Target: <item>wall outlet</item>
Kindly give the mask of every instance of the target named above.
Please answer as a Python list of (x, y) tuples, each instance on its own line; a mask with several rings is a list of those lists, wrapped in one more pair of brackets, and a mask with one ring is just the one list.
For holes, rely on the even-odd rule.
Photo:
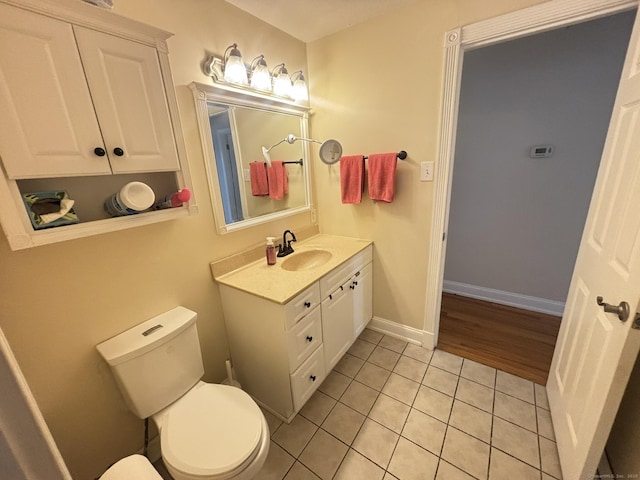
[(310, 213), (310, 220), (312, 224), (316, 224), (317, 223), (316, 210), (315, 208), (311, 208)]
[(434, 169), (434, 161), (426, 161), (425, 162), (421, 162), (420, 167), (420, 181), (433, 181)]

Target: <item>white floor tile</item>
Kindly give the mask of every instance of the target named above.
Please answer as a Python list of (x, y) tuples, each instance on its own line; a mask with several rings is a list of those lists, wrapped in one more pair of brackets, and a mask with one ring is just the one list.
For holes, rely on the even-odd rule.
[(498, 371), (496, 378), (496, 390), (507, 394), (533, 404), (535, 403), (534, 394), (534, 384), (530, 381), (502, 371)]
[(435, 454), (440, 455), (446, 431), (446, 424), (434, 418), (415, 409), (411, 409), (408, 417), (402, 432), (402, 436)]
[(492, 437), (492, 445), (506, 453), (536, 468), (540, 467), (538, 443), (538, 436), (534, 433), (504, 420), (498, 417), (494, 417)]
[(271, 433), (271, 449), (265, 465), (256, 478), (260, 480), (423, 480), (510, 480), (514, 478), (525, 480), (562, 480), (557, 450), (545, 387), (478, 363), (439, 350), (433, 351), (366, 329), (290, 424), (286, 424), (268, 412), (264, 411)]
[(401, 437), (399, 440), (387, 470), (400, 479), (405, 480), (434, 480), (438, 463), (438, 457), (415, 444)]
[(399, 435), (379, 424), (371, 420), (367, 419), (364, 423), (353, 444), (353, 448), (360, 453), (381, 467), (386, 469), (388, 465), (398, 440)]
[(488, 471), (490, 451), (489, 444), (481, 441), (465, 433), (450, 426), (447, 430), (441, 458), (469, 474), (479, 479), (486, 479)]
[(533, 432), (537, 432), (536, 412), (536, 407), (532, 404), (498, 391), (495, 394), (494, 411), (494, 415), (504, 419), (529, 430)]
[(446, 394), (450, 396), (454, 396), (457, 388), (459, 378), (458, 376), (434, 366), (429, 366), (423, 379), (422, 384)]

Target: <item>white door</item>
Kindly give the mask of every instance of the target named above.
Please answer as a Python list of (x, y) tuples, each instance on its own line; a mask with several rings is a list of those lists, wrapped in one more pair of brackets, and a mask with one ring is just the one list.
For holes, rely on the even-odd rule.
[(94, 105), (100, 125), (113, 173), (133, 173), (149, 171), (174, 171), (179, 169), (176, 147), (157, 52), (155, 48), (85, 28), (73, 26)]
[(111, 170), (106, 156), (99, 156), (94, 153), (95, 148), (104, 148), (102, 137), (85, 78), (71, 25), (65, 22), (0, 3), (0, 154), (8, 178), (56, 177), (82, 174), (89, 175), (110, 174)]
[[(563, 474), (566, 479), (593, 478), (640, 346), (640, 330), (631, 329), (640, 302), (640, 42), (638, 22), (636, 18), (613, 112), (611, 122), (574, 272), (548, 381), (547, 388)], [(629, 319), (622, 323), (614, 313), (607, 313), (595, 302), (598, 296), (611, 305), (626, 301), (630, 307)]]

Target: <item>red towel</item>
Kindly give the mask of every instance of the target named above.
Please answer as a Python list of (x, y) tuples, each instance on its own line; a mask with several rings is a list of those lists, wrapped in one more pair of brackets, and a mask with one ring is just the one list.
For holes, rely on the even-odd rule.
[(363, 187), (364, 187), (364, 155), (353, 155), (351, 156), (344, 156), (340, 158), (341, 199), (343, 204), (357, 204), (361, 203)]
[(390, 203), (393, 201), (395, 192), (395, 180), (397, 161), (397, 153), (384, 153), (382, 154), (373, 154), (368, 156), (368, 192), (371, 199)]
[(288, 193), (288, 178), (286, 169), (282, 161), (272, 161), (271, 166), (266, 168), (268, 181), (268, 192), (269, 198), (277, 200), (283, 199), (284, 195)]
[(250, 175), (251, 191), (253, 196), (265, 196), (269, 194), (269, 191), (267, 177), (267, 173), (265, 165), (263, 162), (252, 162), (249, 164), (250, 168)]

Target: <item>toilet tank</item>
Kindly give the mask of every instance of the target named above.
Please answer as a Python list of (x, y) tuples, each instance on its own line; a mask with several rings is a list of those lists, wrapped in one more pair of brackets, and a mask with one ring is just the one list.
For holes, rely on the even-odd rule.
[(174, 402), (198, 382), (204, 372), (196, 324), (197, 313), (180, 306), (132, 328), (96, 346), (102, 356), (110, 365), (116, 381), (127, 404), (134, 414), (143, 419), (152, 415)]

